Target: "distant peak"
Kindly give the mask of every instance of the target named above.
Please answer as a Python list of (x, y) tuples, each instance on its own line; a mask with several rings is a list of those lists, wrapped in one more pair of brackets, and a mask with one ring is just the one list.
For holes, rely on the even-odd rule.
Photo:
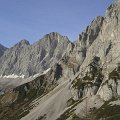
[(59, 35), (60, 36), (62, 36), (58, 33), (56, 32), (52, 32), (47, 35), (49, 35), (51, 39), (57, 39)]
[(44, 37), (46, 38), (46, 37), (51, 40), (54, 40), (59, 42), (62, 37), (65, 37), (56, 32), (50, 32), (50, 33), (45, 35)]
[(19, 43), (23, 44), (30, 45), (29, 41), (25, 39), (24, 39), (19, 42)]
[(57, 32), (50, 32), (49, 35), (61, 35)]
[(29, 41), (28, 41), (25, 39), (24, 39), (20, 41), (11, 48), (18, 47), (26, 46), (30, 45)]
[(30, 45), (29, 41), (28, 41), (25, 39), (22, 40), (15, 45), (17, 45), (21, 46), (22, 45)]

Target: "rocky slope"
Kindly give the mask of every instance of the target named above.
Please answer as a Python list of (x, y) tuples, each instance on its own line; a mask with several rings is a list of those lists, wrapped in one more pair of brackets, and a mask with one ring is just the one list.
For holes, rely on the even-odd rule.
[[(39, 74), (36, 78), (32, 77), (25, 81), (20, 84), (18, 84), (10, 89), (7, 88), (2, 96), (0, 96), (0, 108), (1, 112), (0, 115), (0, 119), (5, 120), (15, 120), (19, 119), (24, 120), (88, 120), (103, 120), (101, 119), (110, 120), (120, 120), (120, 100), (119, 102), (120, 96), (120, 34), (119, 36), (120, 28), (120, 0), (117, 0), (114, 4), (110, 5), (107, 9), (105, 17), (98, 17), (89, 25), (85, 31), (80, 34), (77, 41), (73, 43), (69, 43), (67, 48), (60, 58), (60, 60), (51, 66), (44, 74)], [(57, 50), (60, 51), (60, 49)]]

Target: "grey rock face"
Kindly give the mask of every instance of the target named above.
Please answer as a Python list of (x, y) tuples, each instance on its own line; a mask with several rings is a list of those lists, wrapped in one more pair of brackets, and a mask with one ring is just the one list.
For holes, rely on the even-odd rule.
[(0, 58), (2, 56), (7, 49), (7, 48), (0, 44)]
[(70, 42), (67, 37), (63, 36), (60, 35), (60, 34), (53, 32), (51, 33), (46, 35), (41, 39), (37, 42), (32, 45), (31, 46), (27, 40), (23, 40), (21, 41), (11, 48), (7, 50), (6, 51), (4, 55), (0, 58), (0, 74), (3, 75), (17, 74), (18, 75), (24, 75), (27, 77), (38, 73), (43, 71), (47, 69), (57, 62), (59, 61), (62, 56), (63, 53), (67, 47)]
[[(90, 46), (88, 47), (86, 52), (86, 56), (80, 67), (80, 71), (79, 69), (77, 76), (78, 75), (74, 81), (77, 81), (77, 83), (81, 82), (85, 82), (85, 84), (84, 88), (82, 87), (80, 87), (78, 91), (80, 96), (85, 95), (83, 96), (92, 95), (98, 95), (105, 101), (110, 99), (115, 96), (119, 95), (119, 79), (120, 81), (119, 74), (119, 70), (118, 73), (116, 73), (114, 71), (115, 67), (117, 70), (118, 65), (120, 62), (120, 34), (119, 36), (120, 28), (120, 3), (117, 1), (116, 3), (109, 6), (106, 12), (106, 15), (103, 21), (99, 34), (97, 34), (97, 36)], [(99, 58), (99, 72), (98, 69), (98, 64), (96, 69), (97, 70), (95, 70), (91, 72), (89, 68), (91, 62), (95, 57), (98, 58)], [(113, 70), (113, 74), (118, 74), (118, 77), (116, 78), (111, 78), (109, 77), (112, 72)], [(99, 73), (98, 75), (100, 76), (94, 76), (96, 77), (91, 79), (92, 76), (91, 73), (94, 74), (97, 72)], [(83, 79), (88, 79), (89, 81), (88, 83)], [(93, 88), (93, 87), (98, 87), (94, 89)], [(95, 82), (98, 81), (97, 83)]]
[(77, 61), (82, 63), (84, 59), (86, 56), (86, 54), (87, 50), (96, 39), (97, 38), (100, 31), (102, 27), (104, 18), (100, 16), (98, 16), (97, 18), (96, 16), (96, 20), (95, 18), (89, 26), (88, 26), (84, 32), (81, 33), (83, 34), (80, 34), (78, 39), (75, 43), (75, 47), (73, 51), (73, 53), (77, 53), (76, 58)]
[(61, 62), (60, 60), (60, 64), (62, 64), (64, 68), (64, 73), (67, 74), (68, 77), (75, 75), (76, 72), (78, 72), (81, 65), (86, 57), (86, 54), (88, 49), (96, 39), (98, 36), (101, 30), (103, 24), (104, 18), (100, 16), (99, 16), (97, 17), (96, 17), (86, 29), (86, 30), (82, 32), (79, 36), (79, 37), (75, 43), (69, 43), (68, 47), (65, 54), (63, 56)]

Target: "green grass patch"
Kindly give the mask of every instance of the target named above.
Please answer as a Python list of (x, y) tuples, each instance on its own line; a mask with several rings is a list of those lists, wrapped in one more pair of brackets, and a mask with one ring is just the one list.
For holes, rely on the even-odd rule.
[(98, 109), (94, 112), (94, 116), (97, 116), (95, 117), (96, 119), (95, 120), (103, 119), (108, 120), (120, 120), (120, 106), (118, 105), (111, 105), (109, 104), (110, 102), (115, 100), (115, 98), (112, 99), (106, 102)]

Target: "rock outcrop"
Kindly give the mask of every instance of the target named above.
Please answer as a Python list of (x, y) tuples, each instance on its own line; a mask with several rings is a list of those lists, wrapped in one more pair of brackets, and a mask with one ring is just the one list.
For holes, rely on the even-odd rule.
[(88, 49), (91, 45), (96, 39), (100, 33), (103, 23), (104, 17), (99, 16), (97, 17), (96, 17), (86, 29), (86, 30), (81, 33), (78, 38), (76, 42), (74, 43), (69, 43), (68, 47), (65, 53), (62, 58), (61, 63), (61, 65), (62, 63), (64, 67), (65, 65), (65, 73), (68, 74), (69, 78), (71, 75), (75, 75), (75, 73), (79, 71), (81, 65), (86, 57), (86, 54)]

